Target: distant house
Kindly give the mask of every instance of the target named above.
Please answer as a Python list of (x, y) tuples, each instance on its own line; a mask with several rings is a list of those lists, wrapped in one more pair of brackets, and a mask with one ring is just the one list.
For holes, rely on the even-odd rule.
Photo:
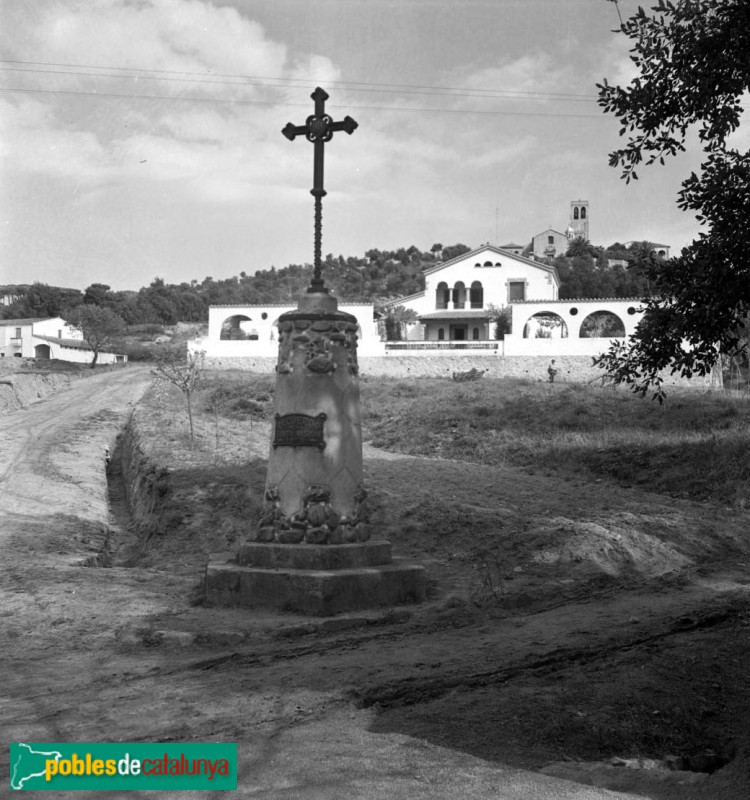
[(501, 245), (499, 245), (499, 248), (515, 255), (523, 255), (526, 246), (510, 242), (512, 243)]
[[(46, 359), (53, 359), (75, 363), (89, 363), (93, 358), (93, 352), (78, 330), (69, 325), (60, 317), (52, 318), (35, 318), (0, 320), (0, 358), (8, 357)], [(104, 364), (127, 362), (127, 355), (100, 351), (97, 363)]]
[(538, 258), (554, 258), (558, 256), (566, 254), (570, 241), (569, 236), (565, 233), (551, 228), (549, 228), (539, 233), (532, 237), (532, 254)]
[[(652, 248), (652, 254), (666, 259), (670, 259), (670, 245), (651, 242)], [(634, 244), (638, 244), (639, 242), (635, 240), (623, 243), (626, 248), (630, 248)]]
[(22, 295), (21, 291), (18, 287), (2, 286), (0, 289), (0, 305), (9, 306), (21, 299)]
[(575, 200), (570, 203), (569, 223), (564, 233), (551, 227), (533, 236), (531, 246), (532, 255), (537, 258), (553, 258), (566, 255), (570, 242), (574, 239), (580, 237), (589, 240), (589, 229), (590, 213), (589, 200)]

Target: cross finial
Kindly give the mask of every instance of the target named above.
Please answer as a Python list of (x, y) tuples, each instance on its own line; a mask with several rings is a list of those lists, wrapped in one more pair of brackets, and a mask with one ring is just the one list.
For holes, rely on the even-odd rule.
[(324, 187), (324, 144), (330, 141), (335, 131), (344, 131), (350, 134), (358, 127), (357, 122), (348, 115), (342, 121), (334, 122), (325, 111), (325, 102), (330, 97), (320, 86), (310, 95), (315, 104), (313, 114), (308, 117), (304, 125), (296, 126), (290, 122), (282, 130), (283, 135), (292, 142), (298, 135), (303, 135), (315, 145), (313, 187), (310, 191), (315, 199), (315, 236), (314, 259), (314, 276), (308, 292), (326, 292), (321, 275), (322, 199), (326, 194)]

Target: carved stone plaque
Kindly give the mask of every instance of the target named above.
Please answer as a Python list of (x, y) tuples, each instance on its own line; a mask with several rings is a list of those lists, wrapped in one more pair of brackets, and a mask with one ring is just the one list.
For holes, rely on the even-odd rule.
[(300, 414), (275, 415), (275, 428), (273, 444), (274, 448), (281, 446), (296, 447), (316, 447), (322, 450), (327, 446), (323, 438), (323, 426), (327, 416), (324, 412), (315, 416)]

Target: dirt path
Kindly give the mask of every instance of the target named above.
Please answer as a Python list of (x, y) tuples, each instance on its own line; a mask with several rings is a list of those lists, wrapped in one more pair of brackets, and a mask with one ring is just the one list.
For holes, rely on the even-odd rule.
[[(418, 609), (319, 620), (191, 605), (200, 575), (195, 559), (180, 556), (178, 546), (159, 566), (92, 568), (105, 545), (116, 550), (125, 534), (110, 516), (102, 458), (149, 379), (146, 370), (133, 369), (82, 380), (67, 391), (0, 420), (0, 537), (4, 555), (0, 583), (0, 669), (4, 685), (0, 705), (4, 741), (239, 741), (242, 797), (539, 798), (594, 800), (621, 795), (507, 767), (507, 763), (538, 768), (546, 761), (535, 752), (517, 753), (507, 731), (529, 742), (524, 724), (542, 724), (531, 699), (552, 692), (554, 716), (581, 713), (585, 685), (628, 678), (637, 694), (639, 669), (651, 663), (676, 673), (681, 659), (704, 651), (735, 658), (722, 642), (741, 639), (750, 569), (741, 554), (743, 521), (716, 509), (675, 503), (640, 493), (628, 492), (583, 484), (561, 485), (547, 477), (384, 454), (366, 447), (366, 471), (385, 522), (408, 511), (397, 544), (403, 551), (420, 545), (437, 583), (433, 600)], [(544, 557), (513, 572), (522, 550), (504, 552), (505, 574), (483, 589), (508, 594), (508, 602), (470, 604), (451, 590), (468, 568), (462, 559), (472, 546), (477, 518), (526, 535)], [(707, 777), (683, 772), (672, 779), (621, 769), (618, 787), (651, 798), (746, 798), (746, 764), (741, 752), (727, 768)], [(593, 563), (623, 566), (625, 550), (642, 568), (598, 592), (587, 582)], [(643, 518), (668, 533), (692, 517), (695, 523), (679, 548), (660, 548), (644, 535)], [(450, 554), (439, 547), (440, 528), (466, 527), (466, 538)], [(608, 551), (584, 557), (595, 524), (609, 531)], [(582, 764), (567, 777), (614, 785), (615, 776), (595, 775)], [(549, 559), (564, 557), (576, 579), (565, 584)], [(549, 540), (557, 530), (567, 530), (570, 553), (554, 549)], [(453, 517), (434, 502), (440, 492), (458, 509)], [(410, 506), (393, 509), (405, 486), (412, 487)], [(263, 452), (263, 429), (256, 426), (251, 446)], [(712, 527), (721, 531), (706, 544), (699, 534)], [(518, 611), (519, 597), (539, 594)], [(7, 775), (7, 749), (0, 766)]]

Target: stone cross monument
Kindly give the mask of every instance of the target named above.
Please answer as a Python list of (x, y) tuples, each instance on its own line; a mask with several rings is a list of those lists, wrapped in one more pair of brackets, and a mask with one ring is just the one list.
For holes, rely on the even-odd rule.
[(298, 126), (288, 123), (281, 132), (292, 142), (298, 135), (303, 135), (314, 144), (314, 164), (313, 187), (310, 192), (315, 199), (315, 235), (314, 258), (314, 275), (309, 292), (327, 292), (321, 279), (322, 225), (322, 199), (327, 193), (324, 188), (324, 144), (332, 139), (334, 132), (343, 130), (351, 135), (359, 124), (347, 115), (343, 121), (335, 122), (325, 112), (325, 102), (330, 96), (319, 86), (311, 96), (315, 103), (314, 113), (308, 117), (304, 125)]
[(350, 117), (335, 123), (325, 111), (326, 92), (318, 86), (312, 95), (316, 108), (301, 127), (289, 123), (281, 132), (290, 140), (301, 134), (314, 144), (314, 173), (312, 193), (315, 201), (314, 274), (306, 295), (300, 298), (297, 310), (280, 316), (274, 428), (270, 451), (266, 493), (266, 509), (260, 524), (258, 540), (288, 543), (304, 542), (317, 544), (362, 541), (368, 538), (366, 526), (366, 493), (362, 484), (362, 462), (357, 353), (357, 319), (339, 310), (337, 300), (330, 296), (322, 278), (321, 251), (322, 198), (326, 195), (323, 171), (324, 146), (338, 130), (352, 134), (358, 124)]
[(363, 481), (357, 350), (357, 318), (338, 310), (338, 302), (323, 284), (321, 258), (322, 198), (326, 195), (323, 179), (324, 146), (337, 130), (352, 134), (358, 124), (350, 117), (335, 123), (325, 111), (326, 92), (319, 87), (311, 95), (316, 107), (303, 126), (286, 125), (282, 132), (291, 141), (301, 134), (314, 144), (315, 258), (313, 278), (306, 294), (299, 297), (298, 308), (279, 317), (279, 344), (273, 426), (262, 515), (250, 541), (242, 545), (237, 556), (216, 555), (208, 565), (205, 584), (208, 603), (255, 606), (323, 615), (425, 599), (425, 568), (392, 558), (390, 542), (382, 539), (371, 540), (366, 490)]

